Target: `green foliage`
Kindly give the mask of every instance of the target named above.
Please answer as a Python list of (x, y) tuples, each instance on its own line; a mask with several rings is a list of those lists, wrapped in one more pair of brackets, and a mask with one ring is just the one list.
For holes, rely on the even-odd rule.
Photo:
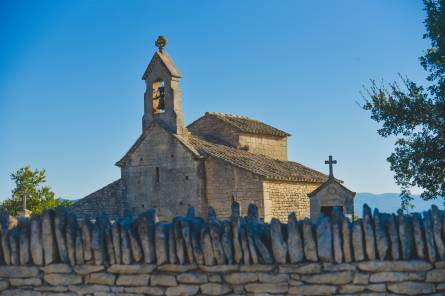
[(11, 215), (15, 215), (18, 210), (22, 209), (23, 205), (23, 200), (26, 196), (27, 209), (36, 214), (40, 214), (44, 209), (56, 207), (60, 205), (69, 206), (72, 202), (65, 200), (56, 199), (54, 192), (52, 192), (50, 187), (42, 185), (46, 182), (45, 170), (32, 170), (29, 165), (21, 168), (16, 172), (10, 174), (11, 180), (15, 182), (15, 187), (12, 191), (12, 195), (10, 199), (3, 201), (0, 206), (6, 208)]
[(405, 77), (401, 77), (401, 85), (395, 82), (388, 85), (378, 84), (374, 81), (364, 95), (365, 101), (363, 108), (371, 112), (371, 119), (382, 124), (378, 132), (382, 137), (396, 136), (395, 150), (388, 158), (391, 169), (395, 174), (396, 183), (401, 187), (402, 207), (406, 207), (412, 199), (409, 188), (418, 187), (422, 189), (421, 197), (426, 200), (445, 196), (445, 0), (424, 0), (427, 17), (424, 21), (427, 32), (423, 37), (431, 40), (431, 46), (420, 59), (421, 64), (427, 73), (428, 86), (421, 86)]

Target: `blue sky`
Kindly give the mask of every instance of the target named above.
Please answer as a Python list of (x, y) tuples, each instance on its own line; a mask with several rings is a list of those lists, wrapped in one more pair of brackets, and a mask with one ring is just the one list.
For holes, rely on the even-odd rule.
[(386, 159), (393, 149), (394, 139), (383, 139), (375, 133), (378, 127), (358, 105), (363, 85), (368, 85), (371, 78), (388, 82), (398, 78), (398, 72), (422, 83), (425, 75), (417, 59), (430, 44), (422, 39), (424, 13), (421, 1), (354, 1), (85, 1), (0, 1), (0, 199), (8, 197), (13, 186), (8, 174), (26, 164), (47, 170), (48, 182), (59, 197), (79, 198), (119, 178), (120, 171), (114, 165), (133, 143), (141, 132), (144, 85), (141, 77), (155, 49), (153, 43), (158, 35), (165, 35), (169, 41), (166, 49), (182, 72), (183, 107), (187, 124), (210, 110), (251, 116), (291, 133), (288, 156), (292, 159), (327, 173), (324, 161), (330, 153), (339, 161), (333, 172), (353, 191), (378, 193), (398, 191)]

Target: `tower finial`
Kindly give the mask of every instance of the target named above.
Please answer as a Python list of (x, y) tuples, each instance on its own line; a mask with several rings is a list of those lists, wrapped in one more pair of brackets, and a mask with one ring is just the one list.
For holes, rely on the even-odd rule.
[(155, 47), (156, 45), (159, 49), (159, 52), (163, 53), (163, 48), (165, 47), (167, 43), (167, 39), (164, 36), (160, 35), (155, 42)]

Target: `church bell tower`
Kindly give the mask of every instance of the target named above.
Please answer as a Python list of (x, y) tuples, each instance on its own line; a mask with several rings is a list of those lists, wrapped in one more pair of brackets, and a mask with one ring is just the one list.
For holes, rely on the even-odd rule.
[(182, 95), (179, 82), (181, 75), (179, 71), (164, 49), (167, 41), (163, 36), (159, 36), (155, 43), (158, 49), (153, 56), (142, 78), (146, 84), (146, 89), (144, 97), (143, 131), (152, 123), (156, 122), (174, 133), (181, 135), (186, 133), (186, 129), (184, 126), (184, 121), (182, 109)]

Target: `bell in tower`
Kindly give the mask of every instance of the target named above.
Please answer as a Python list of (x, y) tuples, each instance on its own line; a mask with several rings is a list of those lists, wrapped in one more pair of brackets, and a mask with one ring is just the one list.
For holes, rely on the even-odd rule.
[(187, 131), (184, 126), (182, 108), (182, 96), (179, 83), (181, 76), (179, 71), (164, 49), (168, 41), (163, 36), (159, 36), (155, 43), (158, 49), (153, 56), (142, 78), (146, 83), (146, 90), (144, 98), (143, 130), (155, 121), (176, 134), (183, 134)]

